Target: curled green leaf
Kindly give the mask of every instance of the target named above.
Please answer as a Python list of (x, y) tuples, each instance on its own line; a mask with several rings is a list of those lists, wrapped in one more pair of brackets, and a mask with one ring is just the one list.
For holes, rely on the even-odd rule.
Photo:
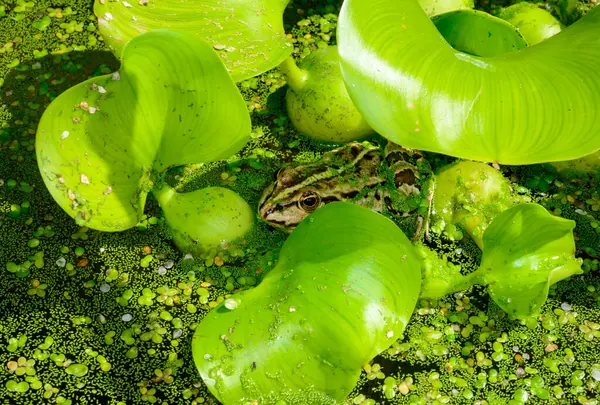
[(342, 8), (338, 28), (338, 47), (341, 58), (342, 73), (352, 100), (367, 122), (384, 137), (405, 147), (431, 151), (469, 159), (515, 164), (527, 164), (578, 158), (600, 149), (600, 56), (600, 8), (596, 8), (570, 27), (542, 43), (522, 50), (492, 57), (479, 57), (460, 52), (448, 45), (416, 0), (346, 0)]
[(423, 262), (422, 297), (436, 299), (452, 293), (466, 289), (477, 284), (486, 286), (490, 296), (505, 312), (517, 318), (524, 319), (532, 315), (537, 315), (547, 298), (550, 286), (575, 274), (581, 274), (580, 259), (575, 259), (575, 243), (573, 235), (574, 221), (554, 216), (537, 204), (521, 204), (508, 209), (496, 216), (483, 234), (483, 255), (480, 267), (471, 273), (462, 276), (459, 266), (453, 264), (423, 245), (417, 245), (417, 250)]
[(297, 404), (326, 404), (343, 401), (356, 384), (362, 366), (400, 337), (414, 309), (420, 288), (420, 261), (406, 236), (388, 219), (368, 209), (347, 203), (331, 203), (313, 213), (300, 224), (284, 244), (276, 267), (270, 271), (258, 287), (236, 294), (205, 317), (198, 326), (192, 344), (194, 360), (204, 381), (215, 396), (226, 405), (256, 400), (261, 404), (275, 404), (279, 400)]
[(460, 10), (442, 14), (433, 18), (435, 26), (453, 48), (472, 55), (481, 56), (494, 56), (527, 48), (527, 42), (514, 26), (499, 18), (494, 17), (484, 12), (476, 10)]
[(65, 211), (83, 225), (103, 231), (118, 231), (134, 227), (140, 219), (147, 195), (166, 168), (183, 164), (207, 162), (225, 158), (238, 151), (249, 140), (250, 120), (245, 103), (222, 63), (209, 45), (188, 34), (169, 31), (154, 31), (135, 38), (124, 48), (120, 72), (94, 78), (73, 87), (56, 98), (44, 113), (39, 125), (36, 140), (36, 153), (42, 177), (52, 196)]
[(186, 1), (174, 0), (131, 1), (131, 4), (124, 1), (109, 1), (95, 0), (94, 11), (98, 19), (99, 29), (106, 42), (119, 58), (126, 43), (142, 33), (159, 29), (168, 29), (186, 32), (209, 43), (219, 54), (235, 81), (240, 81), (260, 74), (278, 65), (291, 54), (292, 48), (284, 33), (283, 24), (283, 12), (289, 0), (190, 0)]
[(537, 313), (545, 302), (551, 285), (572, 275), (582, 273), (580, 260), (575, 258), (575, 243), (572, 231), (576, 225), (574, 221), (554, 216), (537, 204), (522, 204), (507, 210), (494, 219), (483, 236), (483, 257), (479, 271), (482, 284), (488, 285), (488, 292), (493, 300), (506, 312), (516, 317), (523, 317)]

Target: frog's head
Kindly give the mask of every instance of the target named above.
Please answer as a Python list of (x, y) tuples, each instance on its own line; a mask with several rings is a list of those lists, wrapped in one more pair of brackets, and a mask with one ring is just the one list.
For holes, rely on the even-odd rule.
[(307, 179), (301, 168), (289, 168), (279, 169), (275, 181), (268, 187), (264, 191), (259, 204), (258, 212), (260, 217), (270, 225), (290, 231), (294, 229), (296, 225), (322, 205), (324, 205), (318, 183), (302, 181)]
[(384, 179), (378, 176), (377, 168), (381, 161), (381, 152), (377, 146), (366, 142), (354, 142), (324, 154), (319, 161), (294, 167), (286, 167), (278, 171), (275, 181), (265, 190), (259, 204), (259, 216), (270, 225), (290, 231), (306, 217), (317, 209), (331, 202), (338, 201), (353, 201), (360, 195), (364, 195), (368, 188), (381, 183)]

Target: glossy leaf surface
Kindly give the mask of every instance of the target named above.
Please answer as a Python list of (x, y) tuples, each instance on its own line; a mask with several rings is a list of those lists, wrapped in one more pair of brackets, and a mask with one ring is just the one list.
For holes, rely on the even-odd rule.
[(432, 230), (438, 234), (443, 233), (451, 240), (460, 240), (463, 236), (458, 227), (466, 232), (481, 249), (483, 236), (486, 228), (496, 216), (517, 202), (513, 196), (509, 181), (503, 176), (501, 172), (486, 164), (480, 162), (464, 161), (459, 161), (455, 163), (445, 166), (437, 173), (435, 180), (435, 189), (432, 207)]
[(496, 216), (483, 234), (483, 252), (482, 263), (476, 271), (463, 275), (459, 266), (452, 264), (448, 260), (426, 246), (417, 244), (416, 247), (423, 264), (422, 298), (438, 299), (449, 294), (464, 290), (474, 285), (485, 285), (491, 298), (505, 311), (516, 318), (524, 318), (538, 314), (547, 297), (550, 285), (576, 274), (581, 274), (580, 260), (575, 258), (575, 243), (573, 233), (575, 222), (551, 215), (541, 205), (528, 203), (517, 205), (504, 211)]
[(537, 314), (547, 298), (549, 286), (574, 274), (581, 274), (580, 260), (575, 258), (575, 243), (573, 235), (575, 221), (553, 216), (538, 204), (522, 204), (505, 211), (494, 219), (485, 232), (483, 238), (483, 258), (479, 271), (481, 283), (488, 285), (488, 292), (493, 300), (506, 312), (517, 317)]
[(472, 56), (455, 50), (447, 43), (415, 0), (346, 0), (342, 8), (338, 28), (338, 47), (342, 62), (342, 71), (350, 96), (365, 119), (375, 130), (390, 140), (403, 146), (447, 154), (463, 158), (512, 164), (526, 164), (577, 158), (600, 149), (600, 59), (600, 8), (596, 8), (566, 30), (537, 45), (515, 52), (488, 58)]
[(474, 6), (474, 0), (418, 0), (419, 4), (428, 16), (432, 17), (438, 15), (450, 12), (457, 10), (472, 9)]
[(186, 32), (209, 43), (219, 54), (235, 81), (240, 81), (260, 74), (278, 65), (293, 51), (285, 35), (283, 25), (283, 12), (289, 0), (154, 0), (144, 5), (137, 1), (126, 2), (122, 1), (95, 0), (94, 11), (97, 16), (100, 30), (106, 42), (117, 56), (121, 56), (123, 48), (128, 41), (142, 33), (158, 29), (176, 30)]
[(180, 193), (166, 185), (161, 189), (152, 191), (157, 199), (170, 229), (173, 240), (180, 251), (194, 254), (194, 257), (205, 257), (206, 253), (212, 250), (216, 253), (227, 249), (232, 242), (243, 237), (252, 227), (255, 215), (248, 203), (239, 195), (232, 190), (220, 187), (208, 187), (190, 192)]
[(362, 366), (400, 337), (414, 309), (420, 288), (420, 262), (412, 245), (398, 227), (386, 218), (368, 209), (348, 203), (331, 203), (313, 213), (296, 228), (284, 244), (276, 267), (269, 272), (258, 287), (236, 294), (205, 317), (197, 328), (192, 344), (194, 359), (204, 381), (215, 396), (226, 405), (257, 401), (261, 404), (271, 404), (281, 400), (296, 404), (320, 404), (343, 400), (356, 384)]
[(368, 125), (354, 106), (347, 92), (340, 70), (339, 55), (335, 46), (330, 46), (311, 53), (308, 57), (304, 58), (297, 68), (292, 58), (287, 60), (280, 66), (286, 74), (288, 86), (286, 100), (288, 115), (294, 127), (304, 134), (312, 138), (323, 141), (341, 143), (361, 139), (373, 134), (373, 130)]
[(530, 45), (534, 45), (543, 41), (560, 32), (564, 27), (550, 12), (539, 7), (535, 4), (526, 2), (522, 2), (512, 5), (501, 10), (498, 17), (507, 21), (517, 28)]
[(73, 87), (56, 98), (44, 113), (38, 128), (36, 146), (39, 167), (45, 183), (53, 197), (65, 211), (91, 228), (106, 231), (119, 231), (135, 226), (143, 210), (147, 193), (153, 186), (154, 179), (170, 166), (212, 161), (225, 158), (237, 151), (246, 143), (250, 132), (250, 120), (245, 103), (222, 63), (210, 46), (187, 34), (163, 31), (157, 31), (136, 37), (124, 50), (122, 68), (118, 73), (94, 78)]
[(494, 56), (527, 48), (527, 42), (515, 27), (505, 21), (478, 10), (460, 10), (442, 14), (432, 19), (435, 26), (453, 48), (471, 55), (482, 56)]

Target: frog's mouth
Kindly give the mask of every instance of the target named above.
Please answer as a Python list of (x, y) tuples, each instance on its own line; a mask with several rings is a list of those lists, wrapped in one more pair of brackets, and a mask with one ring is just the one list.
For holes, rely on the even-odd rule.
[(257, 214), (259, 218), (271, 226), (280, 229), (290, 232), (295, 228), (296, 224), (289, 223), (282, 218), (278, 218), (278, 214), (283, 207), (278, 204), (267, 204), (274, 192), (276, 184), (272, 182), (263, 192), (258, 204)]

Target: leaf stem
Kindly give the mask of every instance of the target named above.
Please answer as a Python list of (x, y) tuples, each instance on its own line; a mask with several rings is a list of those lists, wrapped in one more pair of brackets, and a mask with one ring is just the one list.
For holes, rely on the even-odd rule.
[(308, 72), (298, 67), (293, 57), (291, 56), (282, 62), (279, 66), (281, 70), (284, 74), (286, 76), (286, 80), (289, 87), (295, 90), (302, 88), (306, 83), (308, 79)]
[(156, 187), (152, 189), (152, 192), (161, 207), (166, 206), (170, 200), (177, 192), (175, 189), (170, 186), (163, 180)]

